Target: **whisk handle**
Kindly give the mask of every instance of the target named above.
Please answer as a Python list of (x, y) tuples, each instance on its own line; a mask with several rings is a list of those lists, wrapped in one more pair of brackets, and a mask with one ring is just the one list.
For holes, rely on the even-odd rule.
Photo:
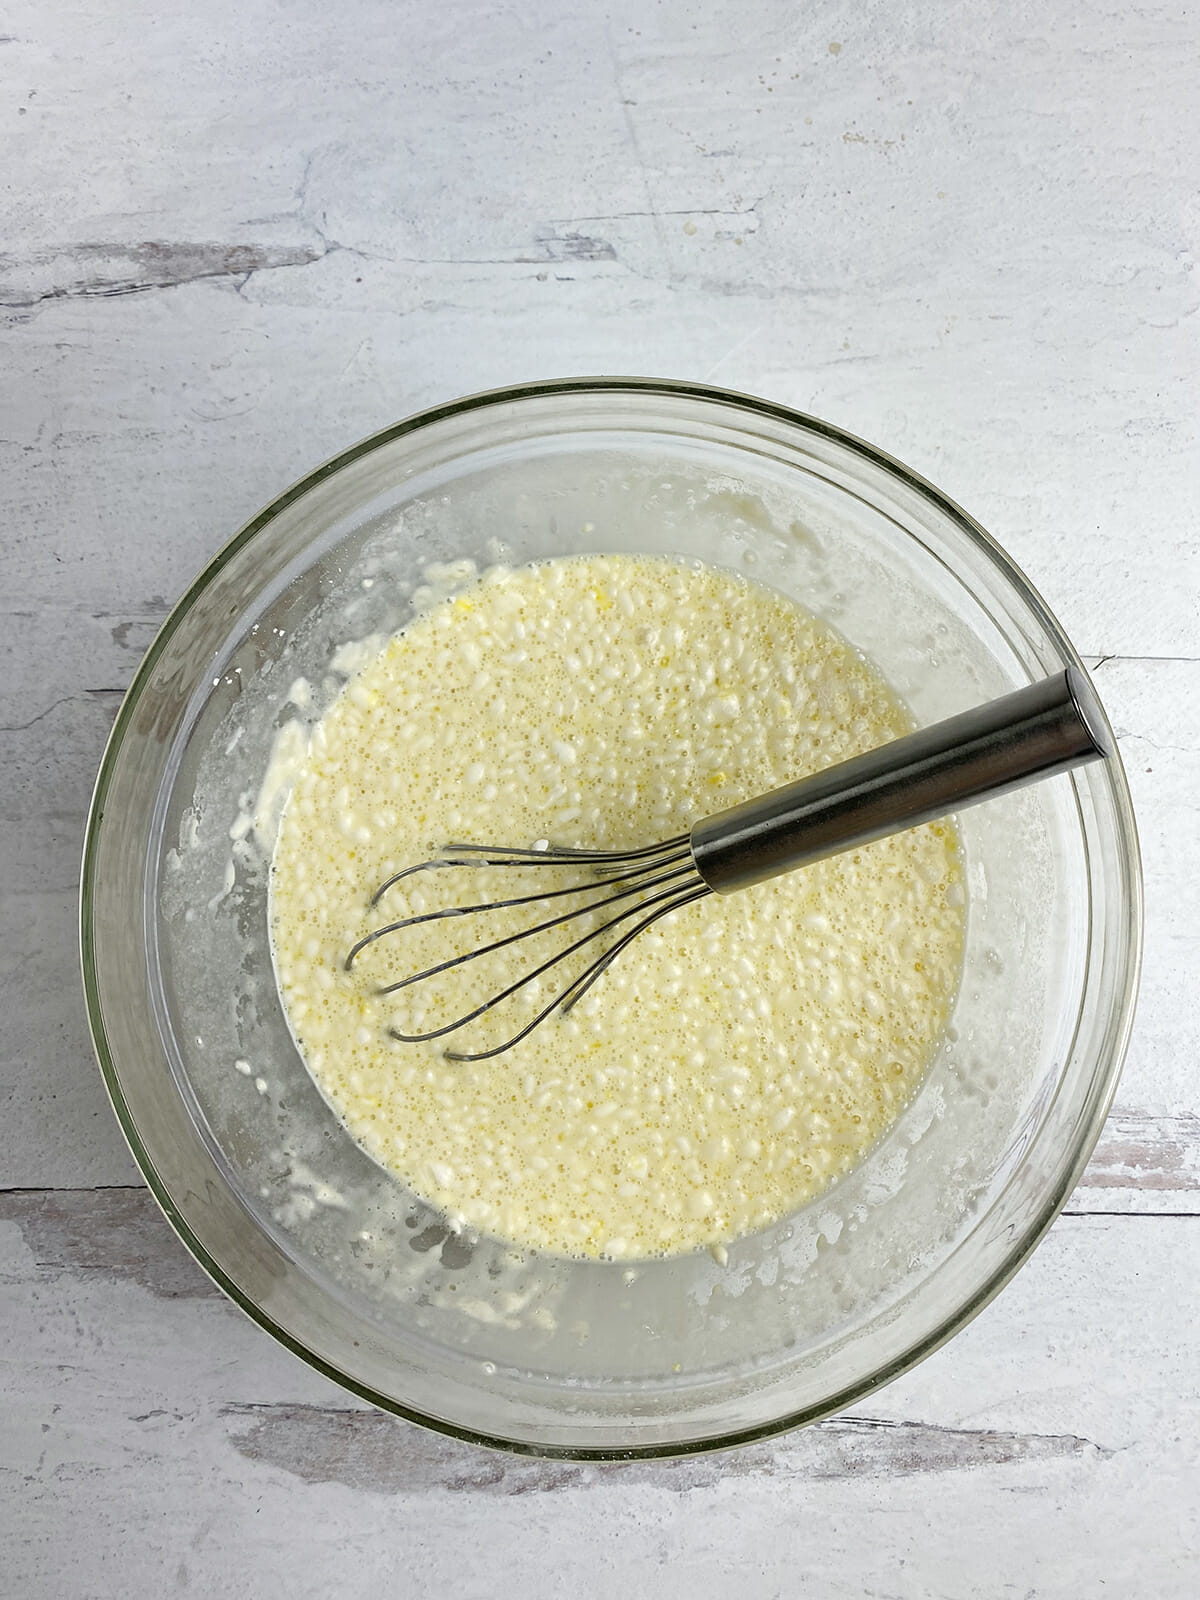
[(1094, 690), (1083, 671), (1070, 666), (1063, 672), (703, 820), (692, 829), (690, 839), (696, 869), (714, 891), (727, 894), (820, 859), (937, 818), (958, 809), (1113, 753), (1112, 736)]

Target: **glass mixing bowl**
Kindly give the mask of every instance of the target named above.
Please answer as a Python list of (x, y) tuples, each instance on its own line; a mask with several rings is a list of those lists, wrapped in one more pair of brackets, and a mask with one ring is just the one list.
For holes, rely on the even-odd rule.
[(539, 384), (474, 397), (415, 416), (349, 449), (282, 494), (234, 538), (186, 592), (146, 656), (120, 711), (98, 778), (83, 862), (81, 922), (85, 988), (95, 1046), (117, 1114), (149, 1185), (190, 1251), (228, 1294), (287, 1347), (374, 1404), (451, 1434), (530, 1453), (595, 1458), (681, 1454), (759, 1438), (843, 1409), (930, 1352), (981, 1308), (1025, 1259), (1076, 1184), (1103, 1122), (1127, 1042), (1140, 956), (1140, 881), (1134, 822), (1123, 770), (1111, 759), (966, 812), (960, 821), (969, 897), (965, 966), (952, 1024), (918, 1095), (868, 1160), (814, 1202), (767, 1230), (731, 1243), (723, 1263), (707, 1252), (628, 1265), (517, 1254), (498, 1240), (463, 1238), (355, 1145), (308, 1077), (282, 1017), (267, 944), (266, 887), (271, 824), (282, 798), (287, 760), (354, 666), (346, 645), (404, 625), (432, 568), (455, 562), (508, 563), (584, 551), (674, 552), (741, 570), (802, 600), (873, 658), (924, 724), (1079, 662), (1059, 624), (1004, 552), (954, 504), (897, 462), (826, 424), (741, 395), (660, 381), (590, 380)]

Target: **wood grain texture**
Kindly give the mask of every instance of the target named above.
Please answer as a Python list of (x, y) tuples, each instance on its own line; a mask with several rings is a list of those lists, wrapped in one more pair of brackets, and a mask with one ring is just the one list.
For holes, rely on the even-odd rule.
[(1109, 1116), (1096, 1149), (1068, 1209), (1075, 1215), (1090, 1211), (1126, 1210), (1165, 1211), (1200, 1213), (1200, 1117), (1190, 1111), (1171, 1116), (1155, 1116), (1126, 1110), (1120, 1105)]
[(465, 1447), (435, 1434), (413, 1429), (383, 1414), (330, 1407), (230, 1405), (223, 1408), (235, 1449), (250, 1461), (279, 1468), (306, 1483), (338, 1483), (352, 1489), (391, 1494), (437, 1490), (505, 1497), (549, 1493), (596, 1484), (624, 1487), (640, 1484), (682, 1493), (744, 1478), (765, 1479), (786, 1475), (793, 1483), (865, 1476), (880, 1479), (1076, 1457), (1090, 1458), (1110, 1452), (1074, 1435), (1031, 1435), (992, 1429), (958, 1429), (867, 1417), (851, 1417), (819, 1423), (779, 1445), (749, 1446), (724, 1455), (658, 1463), (638, 1462), (596, 1466), (507, 1456)]
[(114, 1188), (15, 1190), (0, 1191), (0, 1220), (16, 1224), (38, 1274), (99, 1274), (114, 1281), (135, 1283), (156, 1296), (198, 1298), (221, 1295), (218, 1289), (173, 1234), (147, 1189), (140, 1186)]
[[(13, 0), (0, 27), (6, 186), (0, 245), (0, 996), (0, 1591), (24, 1597), (337, 1594), (683, 1596), (963, 1597), (1193, 1596), (1200, 1587), (1200, 1396), (1198, 1389), (1200, 964), (1200, 415), (1198, 21), (1174, 0), (1050, 7), (714, 0), (579, 6), (242, 0), (197, 7)], [(906, 459), (979, 517), (1031, 576), (1093, 666), (1129, 772), (1144, 848), (1147, 921), (1142, 1001), (1116, 1106), (1069, 1210), (1010, 1288), (949, 1346), (850, 1416), (756, 1451), (675, 1465), (588, 1469), (486, 1456), (365, 1410), (277, 1348), (212, 1289), (141, 1190), (92, 1063), (76, 975), (75, 900), (83, 820), (98, 758), (120, 695), (167, 608), (222, 541), (282, 487), (333, 451), (423, 405), (521, 378), (624, 370), (730, 384), (827, 417)]]
[(215, 278), (233, 278), (242, 286), (254, 272), (309, 264), (325, 252), (311, 245), (287, 246), (150, 241), (128, 244), (80, 243), (59, 251), (42, 251), (23, 258), (0, 257), (0, 308), (19, 310), (57, 299), (135, 294)]
[[(234, 1592), (250, 1573), (254, 1595), (357, 1593), (409, 1566), (426, 1592), (488, 1594), (502, 1569), (504, 1591), (551, 1596), (573, 1587), (613, 1597), (648, 1570), (670, 1600), (693, 1594), (703, 1575), (757, 1597), (794, 1592), (801, 1576), (823, 1593), (995, 1595), (1000, 1574), (1018, 1592), (1094, 1593), (1115, 1582), (1133, 1595), (1149, 1570), (1156, 1594), (1187, 1595), (1200, 1520), (1200, 1439), (1186, 1421), (1200, 1412), (1193, 1332), (1200, 1314), (1200, 1232), (1189, 1217), (1063, 1218), (1007, 1291), (941, 1352), (843, 1418), (765, 1445), (690, 1461), (589, 1467), (500, 1456), (433, 1435), (362, 1406), (272, 1344), (218, 1293), (192, 1293), (204, 1280), (144, 1201), (84, 1192), (53, 1199), (8, 1195), (0, 1215), (0, 1333), (8, 1356), (0, 1371), (9, 1583), (19, 1595)], [(1171, 1524), (1150, 1556), (1136, 1535), (1166, 1507)], [(914, 1576), (909, 1589), (887, 1587), (900, 1560)], [(1172, 1281), (1170, 1315), (1153, 1291)]]

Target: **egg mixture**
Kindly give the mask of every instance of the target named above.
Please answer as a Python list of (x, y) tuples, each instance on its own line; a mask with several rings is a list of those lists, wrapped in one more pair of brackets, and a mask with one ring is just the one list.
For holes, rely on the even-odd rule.
[(361, 1146), (458, 1225), (529, 1248), (584, 1257), (635, 1258), (720, 1246), (803, 1205), (863, 1159), (916, 1091), (948, 1019), (961, 967), (965, 895), (953, 825), (929, 824), (730, 896), (710, 896), (655, 924), (622, 953), (567, 1017), (553, 1016), (510, 1050), (480, 1063), (446, 1060), (444, 1048), (483, 1049), (516, 1033), (579, 968), (544, 974), (485, 1017), (441, 1041), (405, 1045), (392, 1035), (438, 1027), (523, 975), (567, 942), (559, 930), (384, 997), (380, 987), (530, 924), (530, 907), (424, 924), (379, 939), (346, 971), (346, 954), (373, 927), (432, 909), (536, 892), (554, 869), (456, 868), (404, 878), (371, 910), (371, 894), (400, 868), (435, 857), (448, 841), (622, 849), (685, 833), (697, 819), (907, 733), (912, 720), (877, 670), (835, 631), (790, 599), (730, 571), (669, 558), (598, 554), (491, 572), (420, 614), (358, 671), (317, 725), (282, 817), (271, 870), (271, 928), (278, 983), (295, 1040), (316, 1083)]

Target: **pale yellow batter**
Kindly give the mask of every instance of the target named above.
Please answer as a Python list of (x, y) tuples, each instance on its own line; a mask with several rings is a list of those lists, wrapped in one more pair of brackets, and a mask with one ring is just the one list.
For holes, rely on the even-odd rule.
[[(908, 716), (876, 671), (827, 626), (781, 595), (725, 571), (668, 559), (606, 555), (492, 573), (419, 617), (354, 677), (320, 723), (284, 813), (273, 861), (271, 912), (276, 971), (293, 1032), (316, 1081), (363, 1147), (456, 1221), (522, 1245), (579, 1255), (629, 1258), (719, 1244), (786, 1215), (850, 1169), (879, 1138), (920, 1082), (950, 1011), (961, 962), (964, 896), (954, 829), (935, 823), (729, 897), (712, 896), (656, 925), (619, 958), (566, 1020), (551, 1019), (509, 1052), (476, 1064), (446, 1061), (442, 1044), (397, 1044), (388, 1025), (410, 1033), (450, 1019), (540, 960), (552, 947), (539, 940), (385, 999), (377, 987), (529, 921), (529, 910), (432, 924), (381, 939), (346, 973), (345, 954), (371, 927), (427, 909), (531, 891), (548, 880), (525, 871), (455, 870), (408, 878), (368, 912), (369, 895), (398, 868), (432, 857), (449, 840), (623, 848), (686, 832), (696, 819), (907, 732)], [(477, 1050), (510, 1035), (555, 992), (543, 980), (452, 1041)]]

